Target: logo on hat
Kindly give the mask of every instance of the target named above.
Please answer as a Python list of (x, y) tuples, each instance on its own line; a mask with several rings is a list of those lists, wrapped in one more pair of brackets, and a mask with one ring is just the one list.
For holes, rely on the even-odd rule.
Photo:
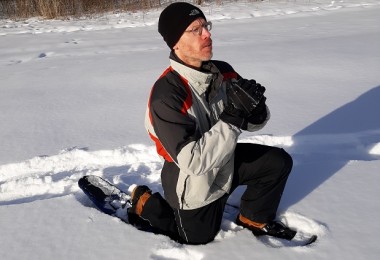
[(193, 9), (190, 13), (189, 16), (194, 16), (200, 14), (200, 13), (197, 9)]

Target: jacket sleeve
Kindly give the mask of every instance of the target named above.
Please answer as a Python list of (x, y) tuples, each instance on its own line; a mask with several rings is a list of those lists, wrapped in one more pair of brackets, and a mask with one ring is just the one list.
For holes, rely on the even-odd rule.
[[(189, 93), (182, 87), (172, 85), (168, 81), (158, 83), (158, 85), (162, 85), (151, 95), (150, 106), (150, 116), (155, 133), (166, 151), (182, 171), (189, 175), (200, 175), (205, 174), (212, 169), (221, 167), (232, 158), (238, 137), (241, 132), (239, 129), (221, 121), (217, 122), (210, 130), (202, 134), (199, 131), (196, 124), (196, 119), (191, 115), (186, 112)], [(160, 95), (158, 92), (165, 93)]]

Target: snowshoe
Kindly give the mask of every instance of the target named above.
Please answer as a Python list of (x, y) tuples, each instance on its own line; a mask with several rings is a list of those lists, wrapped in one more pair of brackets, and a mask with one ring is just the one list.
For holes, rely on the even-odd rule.
[(277, 221), (271, 221), (265, 224), (260, 227), (256, 227), (249, 224), (241, 221), (240, 218), (240, 214), (237, 218), (236, 223), (239, 225), (249, 229), (256, 236), (261, 236), (266, 235), (271, 236), (282, 239), (291, 240), (296, 235), (297, 231), (293, 230), (286, 226), (281, 222)]
[(112, 215), (116, 214), (117, 210), (126, 207), (130, 207), (130, 196), (117, 188), (117, 187), (100, 177), (92, 175), (88, 175), (81, 178), (78, 182), (79, 186), (83, 191), (98, 208), (102, 211), (107, 214)]

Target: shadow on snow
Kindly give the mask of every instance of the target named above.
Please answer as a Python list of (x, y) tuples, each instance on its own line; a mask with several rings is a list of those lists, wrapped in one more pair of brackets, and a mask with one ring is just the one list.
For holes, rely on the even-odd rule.
[[(330, 178), (342, 168), (351, 160), (359, 160), (366, 161), (378, 159), (380, 157), (369, 154), (369, 151), (375, 143), (380, 142), (380, 122), (378, 114), (380, 110), (380, 86), (377, 86), (351, 102), (333, 111), (297, 133), (293, 137), (294, 145), (287, 150), (292, 154), (294, 161), (294, 165), (293, 170), (289, 178), (281, 205), (286, 208), (300, 201)], [(367, 174), (364, 172), (357, 174)]]

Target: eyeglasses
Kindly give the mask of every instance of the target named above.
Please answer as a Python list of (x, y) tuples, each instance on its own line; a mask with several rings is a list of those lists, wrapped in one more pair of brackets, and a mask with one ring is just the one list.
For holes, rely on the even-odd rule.
[(210, 21), (205, 23), (204, 23), (198, 26), (194, 27), (190, 30), (186, 30), (185, 32), (190, 32), (194, 34), (194, 36), (201, 36), (204, 28), (205, 29), (208, 31), (211, 31), (212, 27), (212, 22)]

